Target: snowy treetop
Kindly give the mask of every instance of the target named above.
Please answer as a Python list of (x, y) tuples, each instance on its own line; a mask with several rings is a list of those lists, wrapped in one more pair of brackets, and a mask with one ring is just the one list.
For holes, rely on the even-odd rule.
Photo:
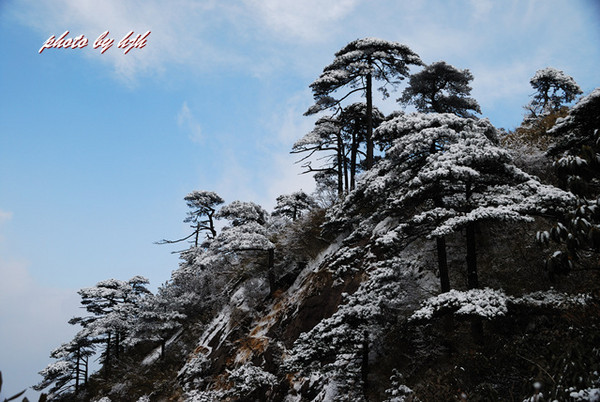
[(537, 89), (538, 87), (548, 85), (547, 82), (552, 82), (563, 89), (573, 92), (581, 93), (581, 89), (572, 77), (566, 74), (561, 70), (556, 69), (552, 67), (549, 67), (536, 71), (535, 76), (531, 78), (530, 82), (533, 87)]
[[(326, 96), (331, 92), (348, 84), (352, 88), (362, 88), (364, 84), (360, 79), (370, 73), (377, 80), (383, 80), (393, 84), (402, 79), (409, 74), (407, 64), (424, 65), (418, 55), (405, 45), (398, 43), (375, 38), (365, 38), (352, 41), (335, 54), (334, 62), (325, 67), (321, 76), (310, 85), (315, 95), (316, 99)], [(328, 105), (322, 105), (322, 109)]]
[(184, 199), (187, 203), (190, 208), (211, 208), (215, 206), (223, 203), (224, 201), (217, 193), (209, 191), (197, 191), (193, 191), (184, 197)]
[(252, 202), (235, 201), (223, 207), (222, 207), (217, 215), (217, 218), (223, 218), (231, 221), (234, 226), (242, 225), (249, 222), (255, 222), (261, 225), (267, 222), (268, 213), (260, 206)]
[(305, 135), (295, 143), (292, 147), (294, 151), (297, 151), (313, 145), (321, 147), (326, 146), (334, 141), (333, 135), (340, 130), (338, 123), (332, 117), (328, 116), (329, 117), (320, 118), (315, 124), (315, 128)]

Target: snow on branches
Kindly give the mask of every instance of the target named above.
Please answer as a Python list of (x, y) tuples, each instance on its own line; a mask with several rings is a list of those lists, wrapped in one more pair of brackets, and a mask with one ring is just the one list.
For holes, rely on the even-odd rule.
[(413, 313), (409, 320), (414, 321), (430, 320), (435, 317), (451, 313), (458, 316), (476, 316), (490, 320), (498, 317), (507, 315), (511, 309), (521, 306), (533, 308), (542, 308), (559, 310), (569, 308), (573, 306), (585, 306), (591, 298), (587, 294), (571, 295), (554, 291), (535, 292), (518, 297), (507, 296), (502, 290), (496, 290), (488, 288), (483, 289), (472, 289), (465, 291), (452, 290), (430, 298), (423, 303), (422, 307)]

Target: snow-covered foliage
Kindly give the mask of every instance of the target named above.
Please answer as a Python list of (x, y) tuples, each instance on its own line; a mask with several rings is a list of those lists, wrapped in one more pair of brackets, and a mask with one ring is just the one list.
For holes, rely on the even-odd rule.
[[(310, 85), (313, 90), (318, 105), (321, 98), (339, 88), (347, 85), (351, 88), (363, 87), (360, 78), (370, 74), (377, 80), (382, 80), (390, 84), (394, 84), (408, 75), (408, 65), (422, 65), (420, 58), (405, 45), (398, 43), (376, 38), (363, 38), (351, 42), (336, 53), (334, 61), (329, 65), (325, 67), (321, 76)], [(385, 86), (379, 89), (385, 91)]]
[[(584, 234), (592, 245), (600, 244), (598, 187), (600, 89), (581, 100), (549, 134), (561, 138), (548, 155), (557, 157), (556, 166), (568, 172), (567, 191), (542, 182), (535, 176), (516, 167), (512, 153), (501, 146), (498, 130), (486, 119), (475, 119), (469, 111), (480, 111), (476, 101), (469, 98), (471, 74), (438, 61), (414, 75), (404, 96), (421, 110), (446, 113), (393, 113), (385, 119), (373, 105), (372, 80), (380, 81), (384, 97), (408, 75), (408, 65), (423, 65), (418, 56), (403, 44), (371, 38), (355, 40), (340, 50), (311, 87), (316, 102), (306, 114), (330, 109), (334, 115), (318, 120), (315, 129), (296, 142), (293, 153), (325, 151), (326, 164), (318, 169), (322, 209), (303, 191), (279, 197), (272, 217), (256, 203), (236, 201), (217, 210), (224, 200), (212, 191), (193, 191), (185, 197), (193, 233), (180, 241), (196, 236), (193, 246), (181, 252), (180, 266), (154, 296), (146, 289), (147, 279), (137, 276), (128, 281), (110, 279), (79, 291), (88, 314), (70, 321), (83, 327), (74, 339), (51, 352), (56, 361), (41, 372), (44, 379), (35, 389), (51, 388), (51, 400), (93, 400), (103, 395), (140, 401), (155, 400), (216, 401), (226, 400), (345, 401), (385, 400), (391, 402), (452, 399), (497, 400), (508, 395), (517, 401), (531, 394), (531, 381), (552, 379), (554, 389), (543, 394), (580, 400), (599, 400), (598, 295), (590, 292), (598, 278), (582, 276), (551, 291), (535, 265), (547, 251), (527, 245), (513, 255), (509, 249), (546, 223), (573, 210), (572, 227), (561, 221), (555, 229), (538, 232), (539, 242), (566, 241), (567, 252), (583, 243)], [(547, 68), (531, 79), (544, 110), (571, 100), (580, 90), (567, 75)], [(102, 376), (95, 374), (87, 388), (87, 360), (101, 344)], [(591, 187), (577, 201), (575, 184), (583, 180)], [(477, 263), (486, 277), (486, 288), (478, 288)], [(372, 150), (376, 142), (385, 153), (377, 162)], [(552, 256), (573, 263), (569, 255), (560, 249)], [(477, 337), (474, 329), (485, 320), (485, 336)], [(213, 219), (229, 221), (218, 234)], [(364, 95), (366, 103), (351, 103), (355, 93)], [(542, 391), (538, 387), (528, 400), (540, 400)], [(463, 319), (433, 320), (448, 313)], [(538, 153), (525, 164), (538, 164)], [(208, 234), (202, 242), (197, 237), (203, 230)], [(469, 338), (465, 321), (472, 324)]]
[(549, 235), (543, 238), (546, 242), (550, 239), (567, 247), (565, 251), (560, 249), (548, 261), (549, 271), (557, 273), (569, 273), (576, 263), (584, 268), (593, 263), (600, 251), (600, 88), (597, 88), (578, 102), (563, 119), (558, 119), (555, 126), (548, 133), (558, 139), (557, 143), (547, 151), (549, 155), (555, 157), (554, 165), (566, 188), (577, 195), (577, 203), (571, 208), (565, 220), (552, 228)]
[(423, 70), (412, 75), (409, 80), (409, 84), (398, 101), (406, 105), (414, 104), (419, 112), (451, 113), (463, 117), (473, 117), (472, 111), (481, 113), (480, 107), (475, 99), (469, 97), (472, 88), (468, 84), (474, 77), (468, 69), (461, 70), (442, 61), (438, 61), (426, 66)]
[(315, 201), (309, 195), (302, 191), (298, 191), (288, 195), (282, 195), (276, 198), (277, 203), (272, 214), (274, 216), (284, 216), (294, 221), (303, 215), (305, 212), (310, 210), (316, 206)]
[(266, 223), (268, 219), (268, 213), (260, 206), (254, 203), (250, 202), (235, 201), (221, 208), (217, 215), (217, 218), (223, 218), (229, 220), (233, 226), (239, 226), (247, 223), (254, 222), (260, 225), (262, 225)]
[(258, 249), (267, 250), (274, 247), (268, 239), (265, 227), (255, 222), (251, 221), (245, 224), (236, 226), (225, 227), (217, 238), (211, 243), (210, 247), (217, 250), (219, 253), (224, 254), (242, 251), (246, 249)]
[(570, 392), (569, 397), (573, 399), (574, 401), (579, 402), (587, 401), (592, 402), (596, 402), (600, 401), (600, 388), (596, 387), (597, 388), (589, 388), (581, 390), (575, 390)]
[(537, 91), (528, 107), (533, 116), (537, 116), (551, 112), (559, 109), (562, 105), (573, 101), (582, 91), (573, 78), (567, 75), (562, 71), (552, 67), (548, 67), (537, 71), (530, 81), (531, 86)]
[[(356, 92), (364, 93), (367, 105), (366, 114), (367, 119), (365, 140), (366, 146), (366, 167), (371, 168), (374, 162), (373, 121), (373, 105), (372, 81), (382, 81), (383, 85), (379, 89), (385, 98), (389, 96), (388, 85), (395, 89), (399, 82), (409, 75), (409, 65), (422, 65), (423, 63), (417, 54), (405, 45), (376, 38), (365, 38), (352, 41), (335, 54), (334, 62), (324, 68), (323, 73), (310, 85), (316, 103), (304, 114), (313, 114), (328, 109), (338, 108), (347, 97)], [(332, 95), (345, 86), (350, 89), (336, 99)]]
[(133, 345), (143, 341), (151, 340), (160, 342), (162, 347), (160, 351), (160, 356), (164, 355), (164, 347), (167, 340), (174, 332), (180, 328), (187, 317), (183, 312), (184, 306), (180, 298), (173, 297), (165, 286), (159, 288), (159, 290), (156, 295), (150, 295), (144, 299), (139, 308), (136, 321), (133, 327), (133, 337), (127, 342)]
[(419, 400), (411, 389), (402, 383), (403, 378), (402, 374), (398, 372), (398, 370), (394, 369), (393, 374), (390, 378), (392, 387), (385, 391), (388, 396), (390, 397), (383, 401), (386, 402), (418, 402)]
[(335, 145), (335, 133), (339, 132), (340, 128), (337, 119), (331, 116), (325, 116), (327, 117), (322, 117), (316, 121), (313, 129), (298, 140), (293, 144), (292, 148), (294, 152), (301, 152), (315, 149), (320, 150), (326, 150)]
[(39, 373), (44, 379), (33, 388), (37, 390), (42, 390), (53, 384), (55, 384), (49, 389), (49, 393), (51, 396), (59, 395), (72, 389), (75, 372), (75, 364), (71, 361), (60, 360), (50, 364)]
[(503, 291), (487, 288), (483, 289), (472, 289), (465, 291), (452, 290), (433, 297), (425, 301), (422, 307), (411, 316), (409, 320), (429, 320), (436, 316), (450, 313), (460, 316), (478, 316), (489, 320), (508, 314), (510, 309), (520, 306), (551, 309), (565, 309), (575, 306), (585, 305), (590, 299), (590, 295), (567, 295), (555, 291), (537, 292), (518, 297), (507, 296)]
[(338, 209), (331, 212), (330, 217), (334, 221), (361, 207), (366, 203), (384, 206), (380, 211), (397, 216), (420, 205), (419, 213), (407, 217), (409, 223), (431, 225), (429, 236), (443, 236), (463, 228), (467, 223), (489, 220), (531, 220), (530, 215), (546, 213), (551, 210), (562, 210), (574, 204), (574, 196), (554, 187), (540, 183), (536, 178), (525, 173), (512, 164), (510, 153), (497, 145), (497, 136), (494, 128), (487, 120), (465, 119), (449, 114), (421, 114), (415, 113), (401, 116), (383, 123), (376, 131), (376, 136), (395, 139), (384, 160), (364, 175), (357, 188)]
[(274, 386), (277, 382), (276, 378), (273, 374), (266, 372), (259, 367), (257, 367), (250, 363), (241, 366), (229, 372), (228, 382), (232, 383), (232, 387), (227, 390), (226, 396), (231, 397), (240, 397), (251, 394), (255, 391), (261, 388)]
[(217, 216), (227, 219), (231, 222), (231, 226), (225, 226), (216, 237), (205, 241), (202, 246), (190, 249), (182, 255), (183, 261), (178, 269), (173, 272), (171, 291), (175, 297), (184, 299), (180, 301), (185, 305), (188, 313), (197, 313), (203, 310), (219, 309), (218, 304), (228, 299), (239, 283), (257, 273), (264, 274), (267, 269), (267, 259), (269, 250), (273, 250), (274, 246), (270, 240), (267, 226), (268, 214), (262, 207), (250, 202), (235, 201), (221, 208)]
[[(435, 280), (429, 273), (420, 271), (418, 260), (410, 261), (408, 253), (400, 257), (378, 262), (368, 259), (369, 253), (362, 249), (362, 257), (358, 248), (353, 254), (355, 259), (347, 259), (342, 256), (351, 252), (346, 247), (333, 254), (342, 257), (326, 259), (327, 265), (338, 271), (353, 271), (353, 267), (343, 268), (344, 266), (356, 264), (357, 259), (370, 268), (366, 278), (354, 294), (344, 294), (338, 310), (329, 318), (322, 320), (310, 331), (300, 335), (285, 361), (286, 372), (299, 372), (294, 381), (320, 390), (321, 397), (347, 401), (363, 400), (362, 375), (369, 346), (378, 340), (390, 318), (389, 311), (410, 311), (412, 305), (434, 287)], [(365, 252), (368, 260), (363, 260)]]
[(503, 292), (487, 288), (485, 289), (472, 289), (465, 292), (463, 291), (452, 290), (429, 299), (424, 303), (423, 307), (415, 312), (410, 318), (412, 320), (426, 320), (430, 319), (437, 313), (443, 312), (446, 310), (452, 311), (457, 315), (462, 315), (469, 316), (474, 315), (489, 319), (506, 314), (508, 310), (506, 305), (507, 297)]
[[(203, 391), (195, 390), (191, 390), (185, 394), (185, 401), (190, 402), (198, 402), (224, 400), (235, 400), (238, 398), (247, 398), (253, 394), (260, 398), (265, 397), (265, 393), (272, 387), (276, 385), (277, 381), (275, 376), (252, 364), (248, 363), (228, 372), (225, 380), (226, 386), (220, 389)], [(256, 395), (257, 391), (261, 393)]]
[(213, 220), (217, 206), (223, 204), (224, 200), (219, 195), (214, 192), (206, 191), (194, 191), (185, 196), (184, 199), (191, 210), (188, 212), (188, 216), (183, 220), (186, 222), (191, 223), (193, 228), (198, 232), (202, 230), (206, 230), (210, 231), (212, 237), (216, 237), (216, 233)]

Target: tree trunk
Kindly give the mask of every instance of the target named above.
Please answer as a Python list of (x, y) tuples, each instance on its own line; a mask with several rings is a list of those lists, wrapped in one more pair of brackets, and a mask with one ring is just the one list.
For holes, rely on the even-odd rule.
[(355, 125), (354, 129), (352, 133), (351, 156), (350, 163), (350, 188), (352, 191), (355, 187), (355, 181), (357, 160), (358, 146), (358, 135), (360, 128), (360, 122), (357, 117), (355, 120)]
[(373, 166), (374, 159), (373, 132), (372, 109), (373, 109), (372, 100), (372, 76), (369, 72), (366, 77), (366, 85), (367, 117), (366, 115), (367, 121), (366, 146), (367, 147), (366, 168), (369, 169)]
[(213, 220), (213, 216), (215, 212), (214, 210), (210, 210), (212, 211), (207, 215), (209, 222), (209, 226), (212, 237), (213, 238), (215, 238), (217, 234), (215, 229)]
[[(475, 289), (479, 287), (477, 270), (476, 259), (476, 251), (475, 222), (471, 222), (467, 224), (466, 230), (467, 252), (467, 271), (468, 289)], [(480, 345), (483, 344), (483, 323), (481, 317), (475, 317), (471, 319), (471, 331), (474, 342)]]
[(339, 131), (337, 134), (337, 165), (338, 187), (338, 196), (341, 198), (343, 195), (343, 173), (342, 168), (343, 170), (342, 153), (342, 141), (341, 134)]
[(476, 249), (475, 226), (475, 222), (469, 222), (466, 227), (466, 243), (467, 253), (466, 257), (467, 267), (467, 281), (468, 289), (475, 289), (479, 287), (478, 278), (476, 258)]
[(345, 193), (348, 194), (349, 192), (350, 186), (349, 188), (348, 173), (347, 159), (346, 157), (345, 148), (342, 143), (342, 151), (343, 165), (344, 179), (345, 189)]
[(443, 237), (436, 238), (437, 253), (439, 274), (440, 276), (441, 292), (444, 293), (450, 291), (450, 287), (449, 274), (447, 262), (446, 245), (445, 238)]
[(110, 355), (111, 337), (111, 333), (109, 330), (107, 337), (106, 351), (105, 355), (104, 370), (105, 378), (108, 378), (109, 373), (110, 369)]
[(79, 390), (79, 384), (80, 376), (81, 368), (80, 370), (81, 358), (80, 347), (77, 347), (76, 360), (76, 364), (75, 383), (75, 393), (77, 394)]
[(198, 248), (198, 244), (200, 229), (200, 223), (198, 223), (196, 228), (195, 235), (195, 240), (194, 247)]

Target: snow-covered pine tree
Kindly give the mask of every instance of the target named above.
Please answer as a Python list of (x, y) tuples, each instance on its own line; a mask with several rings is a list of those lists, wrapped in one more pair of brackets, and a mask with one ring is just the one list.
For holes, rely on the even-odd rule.
[(509, 153), (497, 145), (496, 130), (487, 120), (467, 119), (449, 114), (425, 114), (416, 113), (399, 116), (382, 124), (376, 133), (395, 139), (385, 158), (373, 169), (363, 175), (356, 190), (349, 195), (343, 204), (329, 214), (329, 224), (348, 224), (346, 216), (369, 212), (374, 214), (371, 219), (382, 220), (386, 217), (395, 217), (402, 222), (401, 233), (405, 236), (415, 236), (442, 237), (460, 230), (466, 229), (465, 243), (467, 258), (468, 288), (479, 287), (475, 254), (476, 248), (475, 227), (479, 222), (505, 220), (530, 220), (532, 215), (546, 213), (552, 208), (563, 209), (572, 204), (573, 198), (570, 194), (551, 186), (543, 185), (535, 178), (521, 171), (512, 164)]
[[(440, 152), (430, 153), (417, 171), (413, 171), (406, 183), (406, 191), (399, 199), (401, 204), (410, 205), (416, 202), (426, 207), (410, 219), (414, 224), (429, 223), (435, 225), (428, 235), (433, 237), (444, 236), (462, 229), (467, 232), (465, 237), (468, 289), (479, 287), (476, 253), (476, 226), (482, 222), (497, 221), (530, 221), (534, 215), (547, 214), (551, 209), (562, 210), (574, 201), (570, 194), (551, 186), (544, 185), (535, 178), (521, 171), (513, 164), (509, 152), (497, 145), (496, 129), (486, 120), (463, 119), (453, 116), (462, 127), (452, 133), (446, 126), (433, 129), (444, 136), (434, 143), (444, 149)], [(407, 156), (404, 144), (408, 141), (415, 143), (407, 136), (399, 139), (395, 145), (402, 154)], [(419, 134), (430, 136), (432, 130), (422, 130)], [(394, 148), (389, 153), (394, 154)]]
[(194, 236), (194, 247), (198, 248), (199, 242), (199, 236), (202, 231), (206, 231), (208, 239), (216, 237), (216, 231), (214, 221), (218, 206), (225, 202), (219, 195), (214, 192), (208, 191), (194, 191), (183, 197), (190, 210), (183, 222), (190, 223), (194, 230), (191, 234), (183, 238), (176, 240), (169, 240), (163, 239), (156, 244), (168, 244), (177, 243), (188, 239)]
[[(350, 183), (345, 182), (347, 191), (355, 189), (356, 178), (361, 166), (361, 162), (366, 155), (360, 147), (365, 142), (368, 135), (367, 128), (369, 124), (367, 114), (367, 104), (357, 102), (344, 107), (339, 114), (338, 119), (342, 132), (343, 139), (347, 145), (346, 148), (349, 154), (348, 158)], [(372, 106), (371, 125), (375, 130), (385, 118), (376, 106)]]
[[(409, 73), (409, 65), (422, 65), (423, 63), (417, 54), (405, 45), (376, 38), (363, 38), (350, 42), (335, 54), (334, 62), (324, 68), (323, 73), (310, 85), (316, 103), (304, 114), (313, 114), (330, 108), (334, 109), (339, 107), (342, 102), (354, 93), (359, 92), (363, 93), (366, 99), (367, 110), (366, 149), (366, 168), (370, 169), (373, 165), (374, 160), (373, 151), (373, 123), (372, 119), (373, 101), (373, 80), (383, 81), (383, 85), (379, 89), (385, 97), (389, 96), (387, 85), (395, 88)], [(331, 95), (343, 88), (350, 88), (347, 92), (336, 98)]]
[(109, 374), (113, 356), (118, 360), (120, 352), (123, 347), (123, 342), (127, 336), (143, 297), (151, 292), (144, 286), (150, 282), (142, 276), (135, 276), (127, 281), (112, 279), (105, 280), (97, 283), (96, 286), (81, 289), (77, 292), (82, 297), (81, 303), (92, 316), (76, 317), (70, 320), (69, 323), (82, 325), (92, 339), (97, 343), (105, 343), (105, 349), (103, 353), (105, 374)]
[(234, 263), (239, 269), (234, 269), (236, 280), (236, 284), (248, 278), (250, 274), (258, 272), (266, 272), (272, 292), (275, 290), (273, 273), (274, 257), (274, 244), (269, 240), (267, 230), (265, 226), (268, 220), (268, 214), (260, 205), (250, 202), (235, 201), (223, 207), (219, 212), (218, 217), (229, 220), (231, 225), (224, 228), (211, 244), (211, 248), (218, 251), (221, 256)]
[(570, 210), (565, 220), (554, 227), (551, 231), (538, 234), (538, 239), (546, 241), (551, 239), (564, 245), (566, 249), (557, 251), (546, 263), (550, 273), (567, 273), (573, 269), (576, 263), (580, 269), (600, 269), (597, 256), (600, 251), (600, 88), (596, 88), (588, 95), (582, 98), (568, 113), (566, 117), (557, 120), (556, 125), (547, 133), (557, 139), (557, 143), (549, 149), (548, 154), (555, 159), (554, 164), (564, 187), (574, 193), (577, 197), (576, 207)]
[(472, 89), (469, 84), (474, 77), (468, 69), (461, 70), (443, 61), (439, 61), (426, 66), (423, 70), (410, 76), (409, 82), (398, 102), (405, 105), (414, 104), (418, 112), (451, 113), (463, 117), (474, 117), (472, 112), (481, 113), (480, 107), (476, 100), (469, 96)]
[(163, 358), (165, 354), (166, 342), (182, 325), (187, 316), (183, 313), (184, 309), (184, 305), (183, 300), (172, 293), (167, 283), (159, 288), (155, 295), (151, 294), (144, 298), (139, 307), (137, 314), (137, 318), (134, 322), (133, 328), (131, 328), (132, 336), (128, 342), (134, 344), (144, 341), (152, 341), (160, 343), (160, 357)]
[[(574, 79), (563, 72), (551, 67), (536, 71), (535, 76), (531, 78), (530, 83), (535, 92), (532, 96), (532, 100), (524, 107), (526, 111), (523, 121), (519, 127), (502, 139), (503, 143), (513, 149), (513, 152), (520, 153), (538, 154), (538, 159), (543, 158), (543, 154), (552, 146), (556, 139), (547, 133), (559, 118), (565, 117), (569, 109), (567, 104), (573, 101), (582, 93), (581, 88), (576, 83)], [(530, 159), (526, 154), (526, 159)]]
[(277, 203), (271, 216), (280, 216), (288, 218), (295, 221), (306, 212), (309, 211), (316, 206), (314, 199), (303, 191), (299, 191), (286, 195), (281, 195), (276, 199)]
[(583, 93), (579, 86), (572, 77), (559, 70), (552, 67), (548, 67), (537, 71), (530, 81), (531, 85), (536, 91), (531, 102), (526, 108), (529, 113), (531, 118), (537, 118), (546, 114), (558, 111), (562, 106), (575, 100), (577, 96)]
[(77, 334), (70, 342), (66, 343), (55, 349), (50, 354), (51, 358), (58, 359), (55, 362), (51, 363), (43, 370), (38, 373), (44, 378), (32, 388), (35, 390), (41, 391), (51, 386), (49, 390), (48, 401), (66, 394), (74, 392), (76, 394), (87, 384), (88, 374), (88, 360), (95, 352), (95, 346), (93, 341), (88, 335), (87, 331), (84, 329)]
[(250, 223), (255, 223), (259, 225), (264, 225), (268, 219), (268, 214), (260, 205), (250, 202), (235, 201), (223, 207), (215, 217), (229, 220), (232, 226), (241, 226)]
[[(347, 182), (346, 151), (346, 147), (342, 138), (341, 127), (337, 118), (333, 116), (326, 116), (316, 120), (314, 128), (300, 139), (294, 143), (291, 153), (296, 154), (300, 153), (305, 154), (298, 162), (303, 162), (302, 167), (306, 169), (305, 173), (321, 173), (329, 175), (337, 175), (337, 181), (338, 197), (344, 193), (344, 181)], [(310, 158), (318, 152), (326, 152), (326, 156), (320, 156), (318, 160), (326, 160), (325, 164), (318, 167), (313, 167)]]

